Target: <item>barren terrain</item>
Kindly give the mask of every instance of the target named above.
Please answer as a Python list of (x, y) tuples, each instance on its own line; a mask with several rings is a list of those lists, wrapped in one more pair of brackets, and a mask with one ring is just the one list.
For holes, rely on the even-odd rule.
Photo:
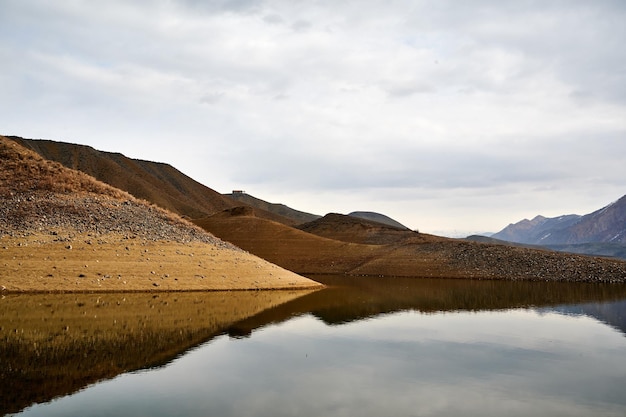
[(320, 287), (317, 283), (277, 266), (224, 242), (172, 213), (137, 199), (122, 191), (100, 182), (83, 173), (66, 168), (55, 162), (49, 161), (5, 138), (0, 137), (0, 291), (153, 291), (290, 289)]
[(219, 237), (287, 269), (303, 274), (339, 273), (352, 275), (395, 276), (426, 278), (488, 279), (587, 282), (626, 282), (626, 262), (618, 260), (527, 248), (522, 248), (452, 239), (409, 231), (401, 231), (393, 227), (335, 214), (327, 215), (322, 219), (300, 226), (300, 230), (253, 216), (255, 211), (231, 209), (194, 222)]
[[(30, 286), (62, 291), (89, 285), (90, 290), (112, 290), (119, 285), (131, 286), (123, 277), (131, 277), (139, 289), (223, 289), (292, 288), (316, 284), (294, 274), (337, 274), (383, 276), (589, 282), (626, 282), (626, 262), (613, 259), (445, 238), (401, 229), (364, 219), (334, 214), (294, 227), (288, 222), (269, 216), (265, 210), (247, 207), (232, 207), (216, 212), (218, 206), (209, 204), (203, 209), (210, 214), (191, 219), (196, 226), (161, 208), (175, 207), (162, 194), (168, 194), (169, 186), (161, 190), (151, 185), (147, 198), (159, 208), (117, 189), (43, 158), (21, 147), (20, 158), (10, 158), (0, 183), (0, 191), (4, 198), (0, 212), (7, 221), (2, 232), (5, 267), (13, 273), (12, 284), (21, 280), (15, 277), (16, 271), (32, 271), (28, 279), (40, 281)], [(171, 168), (156, 175), (181, 192), (193, 189), (195, 202), (214, 201), (215, 192), (190, 183)], [(101, 154), (89, 164), (80, 162), (96, 151), (77, 150), (64, 144), (75, 160), (77, 168), (89, 170), (102, 166)], [(70, 253), (58, 239), (75, 239), (71, 252), (93, 255), (82, 265), (69, 263)], [(152, 180), (159, 166), (135, 162), (129, 165), (129, 176), (141, 166), (141, 177)], [(59, 269), (60, 259), (66, 260), (63, 275), (44, 268), (39, 260), (56, 259), (47, 266)], [(125, 173), (118, 167), (115, 175), (102, 175), (102, 180), (129, 185), (115, 177)], [(195, 255), (193, 260), (178, 266), (182, 253)], [(147, 251), (139, 258), (127, 241)], [(46, 142), (46, 152), (54, 154), (61, 148)], [(203, 244), (213, 247), (209, 252), (188, 246)], [(14, 142), (3, 138), (3, 145), (19, 146)], [(252, 255), (282, 267), (277, 269)], [(26, 248), (25, 244), (37, 246), (36, 252)], [(94, 261), (108, 267), (94, 268)], [(9, 288), (9, 280), (4, 278), (2, 285)], [(230, 242), (243, 250), (227, 245), (223, 241)], [(191, 210), (187, 214), (192, 215), (203, 211)], [(56, 282), (61, 275), (66, 282)], [(127, 284), (114, 284), (114, 279)], [(67, 160), (61, 154), (56, 159)]]

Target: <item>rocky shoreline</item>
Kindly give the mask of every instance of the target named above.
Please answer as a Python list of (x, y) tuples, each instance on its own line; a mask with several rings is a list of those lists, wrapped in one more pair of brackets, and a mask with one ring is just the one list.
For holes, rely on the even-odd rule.
[(483, 278), (518, 280), (553, 281), (603, 283), (626, 282), (626, 262), (621, 260), (558, 252), (547, 250), (513, 247), (501, 245), (464, 242), (457, 244), (454, 251), (444, 249), (452, 265), (467, 271), (468, 275)]

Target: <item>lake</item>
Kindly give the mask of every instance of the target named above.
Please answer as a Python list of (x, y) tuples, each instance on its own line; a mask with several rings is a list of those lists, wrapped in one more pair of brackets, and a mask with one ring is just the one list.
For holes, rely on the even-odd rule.
[(446, 416), (626, 416), (626, 286), (621, 284), (584, 284), (316, 276), (330, 287), (317, 292), (243, 292), (221, 293), (8, 295), (0, 300), (1, 370), (1, 413), (34, 416)]

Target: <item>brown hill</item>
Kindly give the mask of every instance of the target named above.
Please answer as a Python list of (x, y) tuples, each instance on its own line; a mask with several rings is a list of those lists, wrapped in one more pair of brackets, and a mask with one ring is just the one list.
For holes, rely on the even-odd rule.
[[(83, 172), (102, 182), (129, 193), (139, 199), (145, 200), (178, 214), (190, 218), (200, 218), (230, 208), (242, 205), (187, 176), (175, 168), (168, 164), (128, 158), (122, 154), (100, 151), (88, 146), (47, 140), (34, 140), (11, 136), (12, 140), (36, 152), (46, 159), (58, 162), (68, 168)], [(260, 210), (258, 216), (292, 225), (292, 221), (278, 214)]]
[(348, 216), (360, 218), (385, 224), (389, 226), (395, 227), (401, 229), (410, 230), (407, 227), (395, 220), (383, 214), (375, 212), (367, 211), (355, 211), (348, 214)]
[(271, 203), (252, 196), (242, 191), (234, 191), (233, 193), (224, 195), (240, 203), (240, 205), (245, 205), (268, 212), (273, 213), (279, 216), (273, 220), (292, 226), (312, 221), (321, 217), (317, 215), (312, 214), (293, 209), (283, 204)]
[(330, 213), (322, 218), (297, 226), (297, 228), (306, 232), (331, 239), (347, 242), (378, 245), (393, 244), (399, 243), (407, 239), (416, 238), (419, 234), (410, 230), (381, 223), (377, 221), (342, 214)]
[(81, 172), (69, 169), (56, 162), (50, 161), (9, 139), (0, 136), (0, 248), (4, 266), (0, 269), (0, 291), (104, 291), (242, 289), (311, 287), (318, 284), (276, 266), (225, 243), (172, 213), (136, 199), (127, 193), (103, 183)]
[[(335, 273), (394, 276), (511, 279), (536, 279), (583, 281), (626, 281), (626, 263), (525, 248), (510, 248), (498, 245), (459, 241), (410, 232), (397, 233), (398, 241), (394, 231), (378, 228), (371, 229), (367, 220), (356, 220), (360, 222), (342, 225), (335, 221), (314, 230), (319, 236), (286, 226), (284, 222), (268, 220), (272, 215), (260, 209), (229, 207), (225, 211), (193, 221), (214, 234), (287, 269), (302, 273)], [(107, 181), (115, 182), (116, 175), (112, 175)], [(125, 171), (121, 170), (117, 175), (123, 175)], [(197, 276), (205, 276), (198, 271)]]
[(234, 243), (238, 246), (271, 262), (280, 265), (289, 270), (312, 274), (341, 273), (351, 270), (378, 254), (379, 248), (372, 245), (360, 245), (352, 243), (342, 242), (313, 235), (280, 223), (257, 217), (254, 209), (241, 207), (225, 211), (203, 219), (194, 220), (195, 224), (226, 240)]
[[(335, 273), (355, 275), (452, 278), (609, 282), (626, 281), (626, 262), (532, 249), (464, 241), (411, 232), (399, 235), (399, 239), (396, 243), (378, 244), (353, 243), (363, 241), (368, 224), (358, 225), (350, 223), (344, 228), (342, 216), (329, 216), (323, 223), (328, 235), (332, 235), (333, 221), (338, 231), (334, 237), (341, 237), (344, 241), (319, 236), (281, 224), (256, 217), (252, 209), (233, 209), (193, 222), (217, 236), (276, 264), (300, 274), (324, 274)], [(349, 230), (357, 230), (352, 237)], [(384, 238), (390, 241), (390, 236), (385, 234)]]
[(175, 213), (192, 217), (201, 217), (237, 205), (219, 193), (199, 183), (167, 164), (133, 159), (118, 153), (104, 152), (88, 146), (47, 140), (37, 140), (9, 137), (26, 148), (33, 150), (46, 159), (58, 162), (66, 167), (83, 172), (114, 187), (128, 192), (137, 198), (149, 201)]

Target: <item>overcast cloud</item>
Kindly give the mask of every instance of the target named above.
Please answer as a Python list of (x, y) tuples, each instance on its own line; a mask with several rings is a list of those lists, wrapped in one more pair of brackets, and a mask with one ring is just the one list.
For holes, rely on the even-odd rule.
[(240, 188), (260, 198), (318, 214), (367, 210), (383, 212), (410, 227), (432, 232), (498, 231), (509, 223), (535, 215), (586, 214), (626, 194), (626, 47), (626, 2), (620, 0), (514, 1), (322, 1), (308, 2), (249, 0), (225, 1), (88, 1), (0, 0), (0, 92), (0, 133), (80, 143), (137, 158), (166, 162), (221, 193)]

